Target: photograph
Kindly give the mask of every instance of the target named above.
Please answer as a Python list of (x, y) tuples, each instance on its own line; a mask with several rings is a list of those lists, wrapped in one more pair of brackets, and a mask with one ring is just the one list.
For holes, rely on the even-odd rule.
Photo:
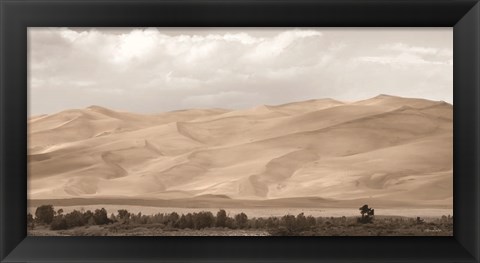
[(168, 27), (146, 28), (110, 27), (28, 27), (27, 32), (28, 101), (27, 138), (27, 235), (32, 236), (453, 236), (453, 27)]

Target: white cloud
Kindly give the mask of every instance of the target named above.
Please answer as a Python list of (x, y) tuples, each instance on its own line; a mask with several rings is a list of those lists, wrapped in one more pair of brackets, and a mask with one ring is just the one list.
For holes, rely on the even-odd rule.
[(160, 41), (158, 31), (154, 29), (148, 29), (146, 30), (134, 30), (127, 34), (123, 34), (116, 38), (118, 39), (111, 40), (118, 43), (113, 50), (114, 52), (112, 57), (113, 61), (118, 62), (125, 62), (131, 59), (139, 59), (144, 56), (148, 56), (153, 50), (159, 41)]
[(390, 44), (382, 45), (381, 48), (384, 49), (396, 51), (411, 53), (428, 54), (436, 54), (438, 51), (438, 49), (430, 47), (423, 47), (413, 46), (407, 45), (403, 43), (393, 43), (395, 44)]
[(397, 51), (404, 53), (410, 53), (422, 55), (431, 55), (446, 56), (450, 57), (454, 54), (453, 53), (452, 49), (441, 48), (429, 47), (417, 46), (413, 46), (402, 43), (396, 43), (392, 44), (386, 44), (381, 46), (382, 49)]
[[(384, 93), (407, 96), (419, 94), (409, 90), (423, 90), (426, 97), (434, 94), (440, 98), (450, 98), (452, 90), (452, 29), (424, 31), (413, 29), (397, 30), (387, 34), (376, 29), (356, 30), (309, 28), (242, 28), (204, 29), (146, 28), (124, 29), (29, 28), (29, 79), (32, 114), (47, 113), (64, 108), (79, 108), (94, 104), (113, 108), (139, 112), (157, 112), (182, 108), (205, 107), (243, 108), (263, 104), (278, 104), (296, 100), (324, 97), (333, 97), (339, 99), (357, 99)], [(426, 84), (441, 90), (432, 92)]]
[(430, 47), (416, 46), (409, 45), (402, 43), (395, 43), (393, 44), (388, 44), (380, 45), (379, 49), (391, 51), (389, 55), (377, 56), (364, 56), (356, 58), (355, 60), (360, 62), (377, 63), (384, 65), (389, 65), (393, 67), (405, 69), (410, 66), (421, 65), (453, 65), (453, 53), (451, 49)]
[(440, 61), (427, 60), (422, 58), (422, 57), (411, 54), (406, 53), (402, 53), (394, 56), (377, 56), (361, 57), (357, 58), (358, 61), (376, 63), (387, 65), (396, 66), (421, 65), (419, 64), (446, 65), (449, 65), (452, 63), (452, 60)]
[(219, 40), (223, 40), (233, 42), (239, 42), (246, 45), (250, 45), (253, 44), (258, 43), (264, 40), (264, 38), (255, 38), (244, 32), (240, 32), (242, 33), (237, 33), (231, 34), (233, 33), (227, 33), (223, 35), (214, 34), (210, 35), (207, 36), (207, 39)]
[(89, 33), (84, 31), (85, 32), (79, 32), (81, 33), (71, 30), (67, 29), (69, 28), (64, 28), (64, 29), (60, 31), (60, 35), (65, 39), (66, 39), (71, 42), (75, 42), (78, 39), (82, 37), (85, 37), (89, 35)]
[(266, 40), (262, 41), (253, 51), (247, 55), (247, 58), (253, 61), (262, 61), (262, 60), (278, 56), (279, 55), (292, 44), (296, 41), (304, 38), (313, 37), (317, 37), (322, 36), (322, 32), (311, 30), (301, 30), (297, 29), (283, 32), (279, 34), (273, 38)]
[(98, 84), (95, 81), (81, 80), (77, 81), (71, 81), (71, 84), (76, 86), (79, 87), (87, 87), (92, 86)]

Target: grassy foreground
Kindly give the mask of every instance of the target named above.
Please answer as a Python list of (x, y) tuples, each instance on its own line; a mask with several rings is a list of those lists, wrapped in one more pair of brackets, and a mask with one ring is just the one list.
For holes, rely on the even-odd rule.
[[(418, 218), (413, 218), (393, 216), (373, 216), (373, 209), (366, 208), (361, 217), (320, 217), (306, 216), (302, 213), (295, 215), (287, 215), (280, 217), (258, 218), (250, 218), (243, 212), (230, 217), (224, 210), (219, 210), (216, 215), (206, 211), (184, 214), (180, 215), (176, 212), (151, 215), (134, 214), (122, 209), (108, 217), (104, 208), (93, 211), (73, 211), (64, 215), (62, 208), (57, 211), (50, 205), (44, 205), (37, 208), (34, 216), (27, 214), (28, 234), (35, 236), (453, 236), (453, 217), (447, 216), (425, 220)], [(372, 215), (367, 215), (369, 210)]]

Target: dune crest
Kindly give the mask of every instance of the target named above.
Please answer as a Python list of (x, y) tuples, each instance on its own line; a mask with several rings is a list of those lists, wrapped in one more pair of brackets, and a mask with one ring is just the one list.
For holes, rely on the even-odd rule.
[(245, 110), (193, 109), (146, 115), (117, 111), (98, 106), (68, 110), (54, 114), (29, 118), (29, 199), (107, 198), (158, 199), (172, 200), (181, 198), (220, 199), (225, 203), (241, 200), (302, 199), (311, 202), (312, 198), (351, 203), (369, 200), (388, 206), (400, 203), (404, 206), (452, 207), (453, 187), (453, 106), (445, 102), (381, 95), (370, 99), (349, 103), (328, 99), (311, 100), (278, 105), (263, 105)]

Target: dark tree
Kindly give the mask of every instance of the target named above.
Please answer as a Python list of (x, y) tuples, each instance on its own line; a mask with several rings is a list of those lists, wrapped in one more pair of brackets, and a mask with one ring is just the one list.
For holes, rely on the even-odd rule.
[(93, 217), (94, 221), (96, 225), (101, 225), (108, 224), (109, 220), (107, 215), (107, 211), (103, 208), (101, 209), (96, 209), (94, 214)]
[(94, 225), (95, 223), (94, 217), (94, 213), (92, 211), (88, 210), (87, 211), (83, 213), (83, 222), (86, 224), (90, 225)]
[(419, 224), (423, 224), (425, 221), (419, 217), (416, 218), (416, 223)]
[(267, 224), (267, 223), (266, 219), (262, 218), (254, 218), (252, 219), (251, 220), (251, 227), (257, 229), (265, 229)]
[(127, 223), (129, 220), (131, 215), (127, 210), (123, 209), (119, 210), (118, 211), (118, 217), (123, 223)]
[(373, 219), (374, 213), (374, 209), (368, 207), (366, 204), (359, 208), (359, 209), (362, 216), (358, 221), (361, 223), (371, 223)]
[(33, 214), (28, 213), (27, 216), (27, 227), (31, 229), (34, 229), (34, 219), (32, 215)]
[(243, 229), (241, 228), (246, 228), (248, 225), (248, 218), (246, 214), (242, 212), (243, 213), (238, 214), (235, 216), (235, 220), (237, 227)]
[(35, 214), (36, 217), (38, 221), (42, 223), (49, 224), (52, 222), (55, 212), (53, 206), (51, 205), (43, 205), (38, 207), (37, 208)]
[(87, 221), (84, 219), (86, 219), (85, 215), (82, 212), (75, 210), (70, 213), (67, 213), (65, 216), (65, 220), (68, 228), (76, 227), (85, 225)]
[(171, 226), (174, 226), (176, 224), (180, 217), (177, 212), (172, 212), (172, 213), (168, 215), (166, 222), (168, 224)]
[(287, 229), (290, 234), (292, 234), (296, 232), (297, 228), (296, 220), (295, 216), (291, 215), (286, 215), (282, 217), (280, 224)]
[(179, 219), (175, 225), (176, 228), (183, 229), (187, 228), (187, 221), (185, 215), (182, 214), (182, 215)]
[(117, 221), (116, 217), (113, 213), (109, 216), (111, 217), (109, 218), (111, 222), (116, 222)]
[(308, 226), (311, 228), (316, 226), (316, 219), (312, 216), (311, 215), (306, 218)]
[(68, 225), (66, 220), (64, 216), (62, 215), (58, 215), (56, 216), (55, 216), (50, 226), (50, 229), (53, 230), (63, 230), (68, 228)]
[(309, 225), (307, 221), (307, 218), (305, 217), (303, 211), (302, 213), (298, 214), (296, 218), (296, 227), (297, 231), (303, 231), (309, 229)]
[(195, 226), (193, 216), (191, 213), (187, 213), (185, 216), (185, 228), (188, 228), (193, 229)]
[(279, 221), (277, 217), (269, 217), (266, 222), (267, 228), (274, 228), (278, 227), (279, 223)]
[(212, 227), (215, 225), (215, 218), (211, 212), (207, 212), (203, 211), (202, 212), (196, 213), (193, 214), (194, 223), (195, 225), (195, 229), (201, 229), (205, 228)]
[(227, 218), (226, 211), (222, 209), (217, 212), (216, 221), (216, 226), (219, 227), (226, 227)]

